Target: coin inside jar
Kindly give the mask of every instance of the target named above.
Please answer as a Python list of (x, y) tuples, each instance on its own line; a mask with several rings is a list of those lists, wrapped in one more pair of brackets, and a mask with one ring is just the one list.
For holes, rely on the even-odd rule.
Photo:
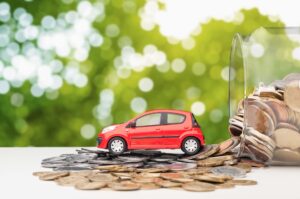
[(245, 111), (245, 118), (247, 125), (252, 127), (258, 131), (265, 134), (270, 134), (274, 131), (275, 127), (274, 123), (271, 117), (258, 107), (254, 105), (248, 105)]
[(284, 100), (287, 105), (293, 110), (300, 112), (300, 80), (295, 80), (291, 82), (286, 86), (285, 91)]
[(286, 128), (278, 128), (280, 129), (276, 129), (273, 136), (274, 136), (274, 139), (278, 147), (282, 148), (286, 148), (295, 149), (300, 148), (300, 133), (294, 130)]

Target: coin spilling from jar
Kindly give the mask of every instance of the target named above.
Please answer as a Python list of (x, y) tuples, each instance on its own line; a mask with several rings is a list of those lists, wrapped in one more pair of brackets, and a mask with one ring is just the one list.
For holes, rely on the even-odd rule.
[(277, 80), (268, 85), (261, 84), (248, 96), (239, 103), (236, 113), (229, 121), (229, 131), (234, 136), (242, 136), (241, 152), (242, 150), (241, 156), (247, 156), (255, 160), (277, 164), (296, 165), (300, 164), (300, 73), (291, 73), (283, 78), (282, 80)]

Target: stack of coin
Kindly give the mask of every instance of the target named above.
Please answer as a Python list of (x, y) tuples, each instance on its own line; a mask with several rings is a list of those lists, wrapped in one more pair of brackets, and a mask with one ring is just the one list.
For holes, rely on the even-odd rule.
[(63, 154), (57, 157), (53, 157), (42, 160), (42, 167), (51, 168), (55, 171), (48, 171), (34, 172), (33, 175), (38, 176), (40, 180), (49, 181), (55, 181), (58, 185), (65, 186), (71, 186), (81, 190), (87, 190), (110, 189), (120, 191), (146, 190), (162, 188), (179, 189), (190, 191), (212, 191), (217, 189), (232, 188), (237, 185), (254, 185), (257, 181), (243, 179), (252, 167), (262, 167), (263, 165), (248, 159), (239, 159), (232, 151), (240, 142), (239, 137), (233, 137), (219, 144), (205, 145), (202, 151), (197, 154), (192, 156), (188, 156), (181, 153), (167, 153), (159, 151), (142, 150), (136, 151), (130, 151), (118, 156), (112, 156), (108, 152), (100, 150), (81, 149), (77, 150), (77, 154)]
[(243, 143), (241, 146), (242, 155), (247, 156), (259, 161), (268, 162), (275, 164), (300, 164), (300, 79), (300, 73), (293, 73), (288, 75), (281, 80), (277, 80), (266, 86), (262, 83), (246, 98), (240, 101), (236, 113), (229, 121), (229, 130), (233, 136), (242, 136)]

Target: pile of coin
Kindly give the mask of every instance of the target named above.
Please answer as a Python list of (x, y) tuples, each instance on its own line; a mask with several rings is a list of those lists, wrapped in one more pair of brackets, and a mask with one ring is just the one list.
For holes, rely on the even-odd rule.
[(243, 144), (241, 146), (242, 155), (248, 156), (253, 159), (274, 164), (300, 164), (300, 79), (300, 73), (293, 73), (288, 75), (281, 80), (277, 80), (268, 85), (261, 84), (246, 98), (240, 101), (235, 115), (229, 121), (229, 130), (233, 136), (238, 136), (242, 135)]
[(55, 181), (58, 185), (67, 186), (71, 186), (81, 190), (89, 190), (108, 189), (120, 191), (159, 189), (160, 188), (181, 189), (189, 191), (211, 191), (224, 188), (231, 188), (237, 185), (254, 185), (258, 183), (253, 180), (240, 179), (245, 177), (247, 172), (250, 172), (252, 167), (261, 167), (265, 165), (246, 159), (238, 159), (233, 151), (239, 145), (239, 137), (233, 137), (219, 144), (207, 145), (198, 154), (191, 156), (175, 153), (168, 153), (152, 150), (148, 150), (130, 151), (118, 156), (112, 156), (108, 152), (101, 150), (97, 150), (83, 149), (77, 150), (77, 154), (64, 154), (42, 160), (42, 166), (46, 168), (51, 168), (55, 171), (46, 171), (34, 172), (33, 175), (38, 176), (40, 180), (49, 181)]

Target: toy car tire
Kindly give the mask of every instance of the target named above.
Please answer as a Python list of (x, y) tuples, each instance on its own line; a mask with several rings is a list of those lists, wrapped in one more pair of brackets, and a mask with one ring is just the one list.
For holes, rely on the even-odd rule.
[(119, 137), (114, 137), (116, 138), (113, 138), (109, 141), (108, 146), (109, 152), (114, 155), (119, 155), (126, 151), (127, 149), (127, 145), (124, 139)]
[(201, 149), (201, 145), (199, 140), (197, 138), (193, 137), (188, 137), (184, 139), (182, 143), (181, 148), (184, 153), (188, 155), (194, 155), (198, 153)]

